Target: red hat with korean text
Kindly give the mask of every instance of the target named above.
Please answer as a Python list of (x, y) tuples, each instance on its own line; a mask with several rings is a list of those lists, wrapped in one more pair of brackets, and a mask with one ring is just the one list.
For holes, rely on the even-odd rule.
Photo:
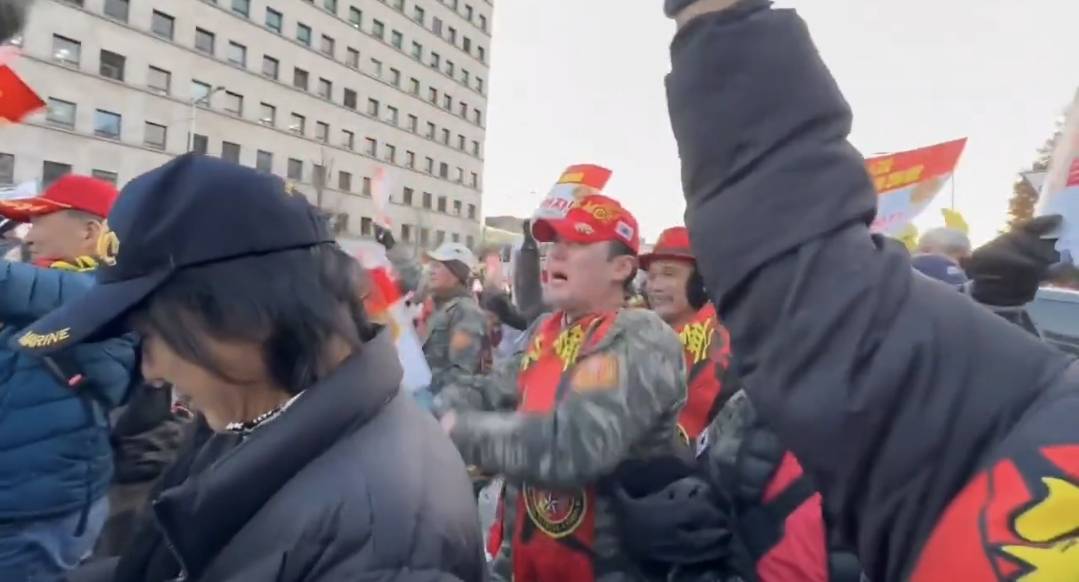
[(639, 262), (642, 269), (647, 271), (654, 260), (680, 260), (692, 262), (696, 261), (692, 251), (690, 240), (687, 227), (682, 226), (665, 229), (661, 234), (652, 251), (641, 256)]
[(108, 182), (87, 176), (68, 174), (57, 179), (40, 196), (18, 199), (0, 200), (0, 216), (19, 222), (28, 222), (35, 217), (53, 213), (63, 210), (77, 210), (103, 218), (107, 217), (118, 195), (117, 189)]
[(575, 201), (564, 217), (539, 219), (532, 224), (532, 233), (537, 242), (553, 242), (557, 239), (584, 244), (612, 241), (622, 242), (637, 255), (640, 245), (638, 223), (634, 216), (616, 201), (600, 194), (589, 194)]

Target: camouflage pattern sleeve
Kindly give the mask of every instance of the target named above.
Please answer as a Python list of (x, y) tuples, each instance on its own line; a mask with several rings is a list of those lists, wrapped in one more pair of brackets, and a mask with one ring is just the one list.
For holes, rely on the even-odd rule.
[(594, 352), (584, 354), (570, 373), (569, 389), (550, 414), (519, 414), (466, 412), (459, 415), (451, 434), (466, 462), (488, 473), (505, 475), (510, 480), (525, 481), (553, 488), (573, 488), (589, 483), (610, 472), (640, 444), (657, 431), (669, 431), (671, 435), (658, 435), (660, 440), (673, 448), (674, 420), (686, 400), (685, 364), (681, 345), (675, 333), (653, 313), (641, 310), (625, 310)]
[(482, 373), (487, 342), (487, 320), (486, 315), (471, 298), (455, 299), (455, 304), (449, 308), (448, 319), (448, 345), (445, 346), (446, 356), (442, 364), (432, 369), (431, 391), (436, 394), (449, 384), (458, 383), (472, 376)]
[(397, 278), (398, 286), (402, 293), (417, 292), (422, 280), (422, 267), (414, 255), (403, 245), (398, 244), (386, 251), (387, 259), (391, 262)]

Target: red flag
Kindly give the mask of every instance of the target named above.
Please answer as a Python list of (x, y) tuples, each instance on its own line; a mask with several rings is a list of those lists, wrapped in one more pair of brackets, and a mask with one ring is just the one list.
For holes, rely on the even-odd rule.
[(8, 121), (17, 123), (27, 115), (43, 107), (45, 103), (9, 66), (0, 66), (0, 118)]

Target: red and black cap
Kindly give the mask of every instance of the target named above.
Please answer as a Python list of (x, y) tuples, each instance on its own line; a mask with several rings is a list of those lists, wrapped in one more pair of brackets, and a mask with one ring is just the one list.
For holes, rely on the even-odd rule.
[(29, 326), (14, 340), (20, 350), (36, 354), (46, 354), (86, 340), (119, 319), (159, 288), (179, 269), (243, 257), (309, 247), (335, 240), (318, 213), (304, 198), (291, 192), (280, 178), (212, 157), (188, 153), (134, 179), (122, 190), (109, 216), (97, 251), (102, 265), (96, 273), (99, 282), (84, 294)]

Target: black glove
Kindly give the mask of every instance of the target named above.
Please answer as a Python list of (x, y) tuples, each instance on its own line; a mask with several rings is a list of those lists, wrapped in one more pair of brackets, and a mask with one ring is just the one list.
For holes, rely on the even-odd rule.
[(1036, 218), (980, 247), (967, 259), (961, 263), (972, 283), (971, 293), (978, 302), (993, 306), (1006, 307), (1020, 306), (1032, 301), (1040, 285), (1048, 276), (1050, 267), (1061, 260), (1059, 253), (1055, 250), (1056, 238), (1043, 238), (1060, 225), (1062, 218), (1059, 214)]
[(375, 240), (387, 250), (391, 250), (395, 246), (396, 242), (391, 231), (377, 224), (374, 224)]

